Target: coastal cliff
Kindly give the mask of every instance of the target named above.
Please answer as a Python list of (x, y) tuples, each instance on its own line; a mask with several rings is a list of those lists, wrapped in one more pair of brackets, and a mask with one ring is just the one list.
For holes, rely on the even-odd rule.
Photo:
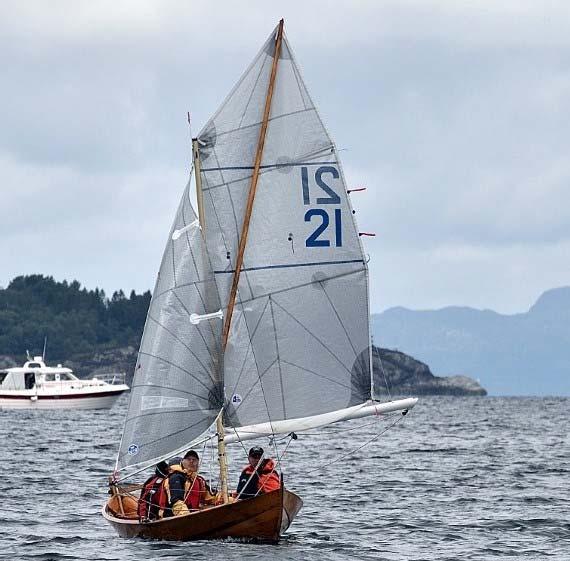
[(377, 394), (382, 395), (387, 392), (387, 386), (391, 394), (408, 395), (445, 395), (468, 396), (484, 396), (488, 393), (478, 382), (465, 375), (458, 375), (442, 377), (435, 376), (427, 365), (399, 351), (373, 347), (373, 360), (374, 382)]

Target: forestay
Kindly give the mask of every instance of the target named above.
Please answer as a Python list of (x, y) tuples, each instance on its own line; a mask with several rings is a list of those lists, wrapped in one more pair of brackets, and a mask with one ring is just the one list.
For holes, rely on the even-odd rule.
[(117, 462), (117, 468), (143, 465), (173, 453), (198, 437), (208, 429), (221, 409), (223, 402), (221, 375), (220, 344), (222, 322), (218, 319), (193, 323), (190, 316), (215, 312), (221, 308), (212, 271), (196, 216), (189, 201), (189, 183), (182, 197), (167, 243), (146, 321), (134, 377), (129, 407)]
[[(370, 399), (370, 359), (368, 285), (368, 272), (336, 150), (303, 83), (287, 40), (283, 39), (259, 179), (229, 339), (224, 358), (224, 384), (229, 406), (226, 422), (235, 427), (320, 414), (344, 408)], [(273, 33), (224, 103), (198, 136), (207, 244), (223, 308), (227, 305), (249, 188), (275, 45)]]

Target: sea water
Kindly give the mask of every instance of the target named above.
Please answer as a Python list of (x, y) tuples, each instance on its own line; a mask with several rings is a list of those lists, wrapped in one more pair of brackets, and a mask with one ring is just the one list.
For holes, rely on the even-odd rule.
[[(275, 443), (283, 458), (285, 484), (303, 498), (304, 506), (284, 539), (277, 545), (248, 544), (229, 541), (184, 543), (159, 542), (119, 538), (99, 513), (106, 498), (106, 483), (113, 466), (122, 427), (126, 396), (110, 411), (0, 411), (0, 457), (2, 468), (2, 485), (0, 517), (0, 559), (45, 561), (52, 560), (215, 560), (260, 559), (266, 560), (344, 559), (405, 560), (570, 559), (569, 437), (570, 398), (423, 398), (409, 415), (357, 420)], [(239, 445), (233, 445), (230, 460), (234, 485), (246, 454)], [(215, 451), (204, 449), (203, 473), (209, 474), (208, 460)], [(274, 449), (269, 442), (258, 442), (269, 451)]]

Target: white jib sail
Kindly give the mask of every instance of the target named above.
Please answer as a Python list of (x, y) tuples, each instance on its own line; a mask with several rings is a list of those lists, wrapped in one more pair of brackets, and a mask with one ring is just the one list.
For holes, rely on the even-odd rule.
[(220, 351), (222, 322), (219, 318), (220, 302), (212, 271), (195, 213), (190, 203), (188, 185), (185, 190), (168, 239), (146, 321), (133, 381), (130, 402), (117, 461), (117, 469), (133, 468), (147, 465), (173, 454), (200, 438), (216, 418), (223, 405)]

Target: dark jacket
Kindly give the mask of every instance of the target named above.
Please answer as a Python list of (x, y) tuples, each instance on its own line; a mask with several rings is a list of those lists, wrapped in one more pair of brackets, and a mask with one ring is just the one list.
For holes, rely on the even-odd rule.
[(275, 471), (275, 465), (272, 459), (267, 458), (261, 461), (256, 470), (250, 465), (245, 467), (240, 476), (237, 488), (237, 494), (243, 499), (254, 497), (261, 493), (269, 492), (280, 487), (280, 479), (278, 475)]

